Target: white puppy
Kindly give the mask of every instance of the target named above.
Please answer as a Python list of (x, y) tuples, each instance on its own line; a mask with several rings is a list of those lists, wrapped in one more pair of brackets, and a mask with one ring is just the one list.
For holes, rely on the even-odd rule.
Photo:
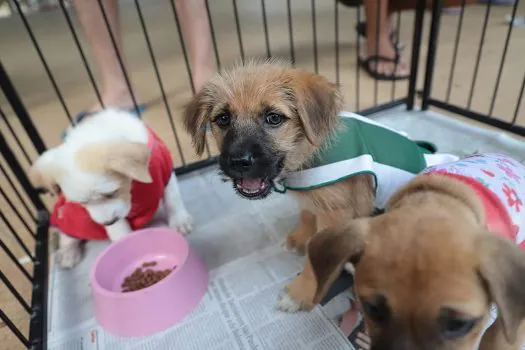
[(35, 163), (29, 173), (35, 186), (44, 188), (59, 196), (51, 217), (51, 224), (60, 231), (59, 246), (56, 256), (58, 265), (65, 267), (74, 267), (82, 257), (81, 240), (102, 239), (118, 240), (133, 230), (148, 224), (160, 208), (159, 203), (163, 202), (169, 226), (183, 233), (189, 233), (192, 225), (192, 219), (183, 204), (169, 151), (163, 142), (140, 120), (130, 113), (113, 109), (108, 109), (86, 118), (74, 128), (70, 130), (64, 143), (45, 152)]

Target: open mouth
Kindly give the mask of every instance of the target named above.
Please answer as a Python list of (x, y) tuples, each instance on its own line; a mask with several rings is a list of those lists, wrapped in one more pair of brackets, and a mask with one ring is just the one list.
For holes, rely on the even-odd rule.
[(234, 187), (238, 193), (242, 196), (246, 198), (253, 199), (258, 199), (266, 197), (272, 191), (272, 187), (271, 180), (267, 179), (259, 178), (252, 179), (246, 178), (242, 178), (234, 180)]

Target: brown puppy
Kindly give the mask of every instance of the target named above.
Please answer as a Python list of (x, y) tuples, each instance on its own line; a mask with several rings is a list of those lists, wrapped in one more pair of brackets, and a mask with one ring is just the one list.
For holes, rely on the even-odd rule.
[[(309, 161), (317, 150), (338, 127), (338, 114), (342, 106), (341, 96), (336, 86), (323, 77), (304, 70), (291, 68), (287, 65), (273, 61), (264, 63), (252, 62), (217, 76), (210, 80), (186, 107), (184, 119), (186, 128), (192, 136), (195, 148), (200, 155), (204, 151), (206, 127), (211, 124), (211, 131), (221, 153), (219, 164), (225, 175), (234, 181), (234, 189), (242, 196), (251, 199), (263, 198), (272, 191), (272, 184), (285, 174), (296, 170)], [(317, 231), (347, 219), (371, 215), (374, 203), (374, 194), (371, 175), (359, 175), (329, 186), (307, 191), (296, 192), (302, 210), (298, 227), (288, 236), (286, 245), (289, 250), (303, 252), (306, 241)], [(293, 300), (311, 299), (314, 295), (302, 295), (304, 283), (308, 283), (303, 277), (291, 283), (287, 290)], [(296, 310), (299, 306), (292, 303), (291, 308)]]
[(313, 290), (304, 293), (315, 295), (310, 302), (303, 300), (303, 306), (312, 306), (317, 303), (348, 262), (355, 263), (355, 291), (363, 307), (367, 329), (372, 340), (372, 349), (383, 350), (449, 350), (474, 349), (487, 323), (491, 302), (498, 306), (498, 318), (482, 336), (480, 350), (519, 350), (525, 339), (525, 252), (509, 240), (487, 231), (483, 203), (473, 189), (458, 179), (442, 174), (419, 175), (393, 196), (385, 214), (377, 217), (352, 220), (336, 229), (330, 229), (312, 238), (307, 249), (307, 268), (314, 277), (310, 286)]

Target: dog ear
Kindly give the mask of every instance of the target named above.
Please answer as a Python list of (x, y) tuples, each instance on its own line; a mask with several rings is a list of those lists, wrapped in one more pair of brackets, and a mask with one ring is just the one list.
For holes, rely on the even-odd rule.
[(300, 70), (293, 80), (292, 94), (296, 102), (296, 108), (307, 138), (313, 145), (319, 146), (326, 136), (327, 137), (336, 125), (338, 118), (338, 114), (342, 107), (342, 97), (336, 85), (330, 82), (324, 77), (305, 71)]
[(144, 183), (150, 183), (153, 181), (149, 172), (148, 165), (151, 151), (145, 144), (132, 142), (127, 142), (120, 147), (112, 148), (108, 156), (108, 168), (116, 172), (124, 175), (134, 180)]
[(192, 142), (198, 156), (202, 155), (204, 151), (206, 139), (206, 126), (211, 108), (205, 99), (206, 95), (205, 90), (203, 89), (195, 94), (188, 104), (184, 107), (183, 120), (185, 128), (192, 138)]
[(54, 148), (48, 150), (42, 154), (32, 166), (28, 172), (28, 176), (34, 187), (45, 191), (52, 195), (57, 195), (62, 191), (58, 183), (58, 179), (61, 173), (60, 166), (57, 158), (58, 148)]
[(150, 183), (153, 181), (149, 172), (148, 166), (150, 154), (150, 150), (148, 146), (142, 143), (126, 141), (115, 141), (101, 144), (94, 144), (83, 147), (77, 154), (77, 161), (80, 167), (85, 170), (99, 172), (114, 172), (143, 183)]
[(345, 263), (349, 262), (356, 263), (364, 251), (365, 247), (365, 239), (368, 232), (368, 219), (356, 219), (338, 227), (327, 229), (318, 233), (312, 237), (307, 246), (307, 258), (312, 266), (317, 284), (317, 288), (314, 299), (314, 304), (318, 304), (322, 299), (328, 290), (343, 270)]
[(498, 308), (498, 320), (495, 322), (502, 322), (503, 329), (505, 333), (506, 340), (510, 343), (515, 343), (518, 329), (525, 317), (525, 291), (523, 279), (525, 275), (525, 252), (514, 244), (511, 240), (503, 238), (491, 233), (487, 233), (480, 236), (476, 241), (475, 249), (479, 257), (479, 272), (483, 280), (486, 284), (491, 298)]

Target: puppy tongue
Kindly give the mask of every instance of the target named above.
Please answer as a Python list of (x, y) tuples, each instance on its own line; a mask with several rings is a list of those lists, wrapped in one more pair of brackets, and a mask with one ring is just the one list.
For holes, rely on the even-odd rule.
[(257, 190), (262, 186), (262, 182), (263, 182), (261, 178), (251, 179), (244, 178), (242, 179), (241, 180), (241, 186), (246, 189), (251, 190)]

